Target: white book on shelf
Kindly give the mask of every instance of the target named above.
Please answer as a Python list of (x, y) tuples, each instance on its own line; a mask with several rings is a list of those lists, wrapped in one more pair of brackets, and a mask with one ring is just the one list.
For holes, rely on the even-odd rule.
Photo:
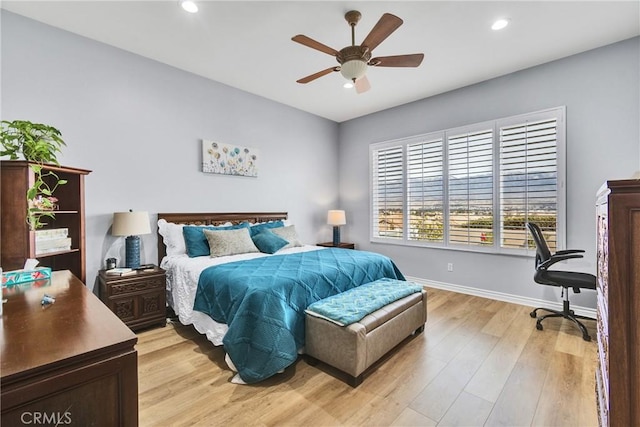
[(66, 237), (62, 238), (57, 238), (53, 239), (43, 240), (36, 241), (35, 248), (36, 246), (36, 252), (41, 252), (39, 251), (55, 248), (62, 248), (71, 246), (71, 238)]
[(58, 228), (54, 229), (43, 229), (35, 231), (35, 238), (36, 242), (41, 241), (54, 239), (65, 238), (68, 236), (68, 228)]

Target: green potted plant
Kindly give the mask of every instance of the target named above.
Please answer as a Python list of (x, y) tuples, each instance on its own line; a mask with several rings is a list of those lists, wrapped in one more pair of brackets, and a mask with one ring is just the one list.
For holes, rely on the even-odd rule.
[(53, 211), (56, 207), (57, 200), (53, 195), (56, 188), (60, 185), (66, 184), (66, 180), (62, 180), (52, 171), (42, 169), (44, 164), (53, 164), (59, 166), (57, 155), (61, 152), (61, 148), (66, 145), (61, 136), (61, 132), (57, 129), (48, 125), (19, 120), (0, 122), (0, 135), (2, 147), (0, 156), (7, 156), (12, 160), (18, 160), (21, 156), (30, 163), (30, 167), (35, 177), (34, 183), (27, 191), (26, 197), (28, 203), (27, 207), (26, 220), (32, 231), (41, 228), (47, 224), (42, 221), (43, 217), (54, 218), (55, 215)]

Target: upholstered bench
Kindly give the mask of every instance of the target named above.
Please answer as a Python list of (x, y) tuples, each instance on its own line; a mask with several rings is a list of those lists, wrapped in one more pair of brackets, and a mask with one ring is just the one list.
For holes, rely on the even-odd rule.
[[(306, 340), (305, 351), (312, 363), (317, 359), (350, 375), (348, 383), (356, 388), (363, 381), (363, 373), (383, 356), (409, 336), (423, 332), (427, 316), (426, 311), (426, 292), (420, 286), (407, 282), (389, 279), (382, 279), (310, 305), (306, 312)], [(349, 312), (370, 302), (372, 290), (381, 289), (384, 293), (394, 287), (414, 286), (411, 292), (404, 291), (405, 295), (398, 298), (387, 296), (383, 305), (351, 324), (348, 316), (334, 315), (345, 301), (352, 301), (351, 307), (345, 307), (344, 311)], [(328, 301), (329, 306), (333, 305), (334, 313), (323, 311), (327, 307), (317, 307)], [(361, 318), (362, 312), (354, 315)]]

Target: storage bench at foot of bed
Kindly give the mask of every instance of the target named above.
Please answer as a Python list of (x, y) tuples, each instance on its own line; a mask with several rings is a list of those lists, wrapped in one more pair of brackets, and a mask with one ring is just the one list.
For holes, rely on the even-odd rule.
[(423, 332), (427, 316), (426, 311), (427, 294), (424, 290), (397, 300), (375, 311), (358, 321), (347, 326), (341, 326), (322, 318), (306, 314), (306, 342), (305, 353), (313, 359), (317, 359), (346, 373), (350, 376), (348, 383), (356, 388), (362, 381), (364, 371), (409, 336)]

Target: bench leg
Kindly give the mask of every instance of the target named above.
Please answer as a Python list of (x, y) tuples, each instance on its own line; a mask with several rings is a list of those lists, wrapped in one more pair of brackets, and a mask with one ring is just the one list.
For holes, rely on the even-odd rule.
[(306, 359), (307, 363), (311, 366), (315, 366), (319, 364), (319, 360), (307, 354), (305, 354)]
[(361, 374), (356, 377), (350, 376), (348, 376), (348, 384), (354, 388), (358, 387), (363, 381), (363, 374)]

